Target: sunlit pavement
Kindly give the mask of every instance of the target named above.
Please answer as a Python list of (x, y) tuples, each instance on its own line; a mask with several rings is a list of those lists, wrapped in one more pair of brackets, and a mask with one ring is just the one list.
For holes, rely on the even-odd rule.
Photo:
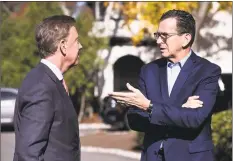
[[(83, 148), (81, 155), (81, 161), (91, 161), (89, 160), (102, 161), (104, 160), (109, 161), (138, 161), (137, 157), (130, 158), (126, 155), (124, 154), (123, 156), (119, 153), (126, 153), (119, 150), (113, 150), (113, 149), (108, 152), (107, 149), (92, 148), (89, 150), (91, 148), (84, 147)], [(2, 128), (1, 133), (1, 161), (12, 161), (13, 159), (14, 148), (15, 142), (15, 135), (13, 129), (9, 127), (5, 128)], [(87, 135), (96, 133), (99, 130), (97, 129), (94, 128), (90, 129), (80, 129), (80, 133), (81, 137)], [(114, 151), (116, 151), (116, 154), (114, 154)]]

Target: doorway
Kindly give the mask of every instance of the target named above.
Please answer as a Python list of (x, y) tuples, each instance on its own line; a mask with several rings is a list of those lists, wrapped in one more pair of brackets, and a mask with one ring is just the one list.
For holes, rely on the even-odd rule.
[(128, 82), (129, 83), (136, 88), (138, 88), (138, 80), (140, 72), (141, 67), (144, 65), (144, 62), (139, 58), (135, 56), (128, 55), (123, 57), (122, 57), (117, 60), (114, 65), (114, 91), (127, 91), (126, 83)]

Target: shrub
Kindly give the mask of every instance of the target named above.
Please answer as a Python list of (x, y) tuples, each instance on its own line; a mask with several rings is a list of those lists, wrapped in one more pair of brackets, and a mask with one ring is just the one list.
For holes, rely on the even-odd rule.
[(213, 140), (215, 147), (214, 151), (215, 153), (215, 157), (217, 161), (231, 161), (232, 159), (232, 110), (227, 110), (214, 114), (212, 117), (212, 134)]

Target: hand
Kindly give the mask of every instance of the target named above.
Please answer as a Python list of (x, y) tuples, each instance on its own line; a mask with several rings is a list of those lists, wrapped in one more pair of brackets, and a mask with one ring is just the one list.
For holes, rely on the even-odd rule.
[(132, 86), (128, 83), (126, 84), (127, 88), (132, 92), (115, 92), (109, 93), (109, 97), (110, 96), (116, 99), (117, 99), (118, 102), (124, 103), (128, 105), (131, 105), (136, 106), (141, 109), (146, 110), (149, 106), (150, 102), (151, 101), (147, 99), (140, 91), (140, 90), (137, 89)]
[(196, 108), (203, 107), (203, 102), (197, 99), (199, 99), (199, 96), (190, 96), (187, 101), (187, 102), (182, 105), (182, 107), (187, 108)]

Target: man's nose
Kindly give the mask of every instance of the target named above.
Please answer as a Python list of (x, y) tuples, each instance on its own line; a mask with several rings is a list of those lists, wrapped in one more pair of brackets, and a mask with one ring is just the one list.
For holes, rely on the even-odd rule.
[(157, 44), (161, 44), (163, 42), (160, 36), (159, 36), (157, 40), (156, 41)]
[(81, 43), (79, 43), (79, 47), (80, 45), (79, 49), (83, 49), (81, 48), (83, 47)]

